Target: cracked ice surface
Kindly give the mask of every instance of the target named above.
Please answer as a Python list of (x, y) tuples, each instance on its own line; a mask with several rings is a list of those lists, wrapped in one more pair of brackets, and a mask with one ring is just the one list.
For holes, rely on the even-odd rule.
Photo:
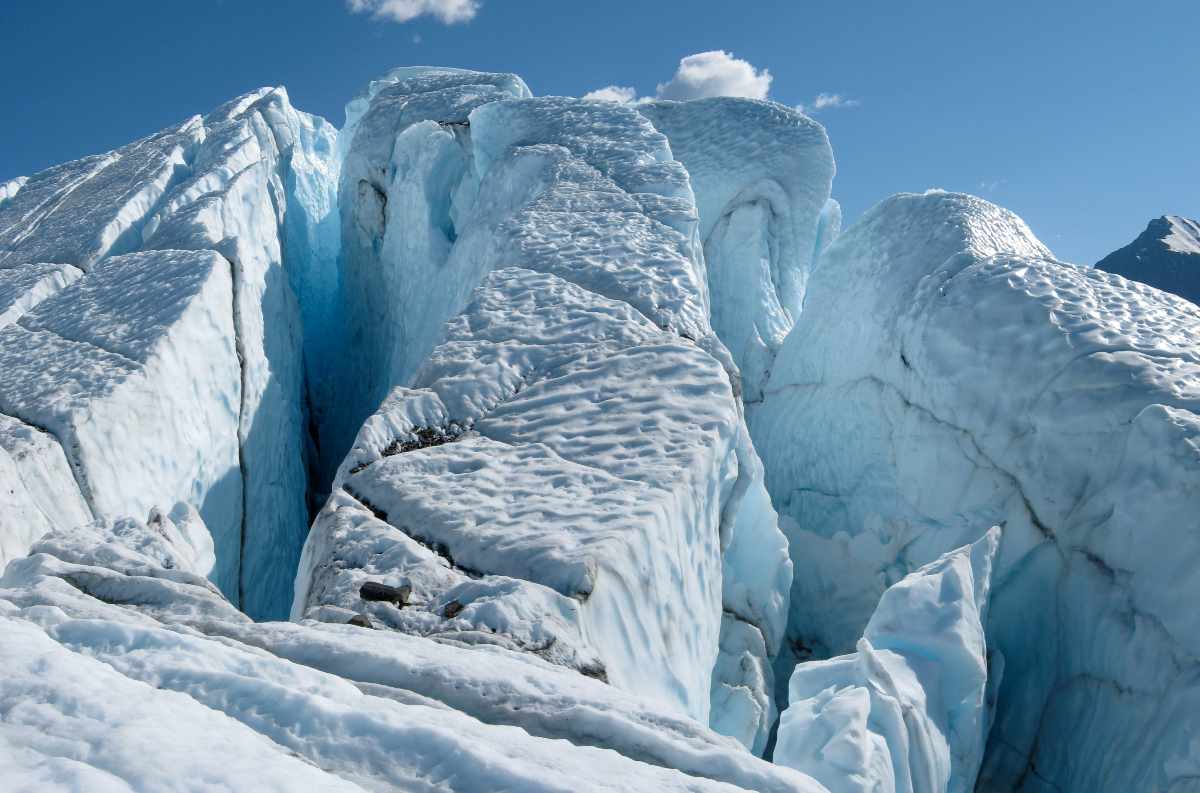
[(1193, 539), (1200, 471), (1200, 364), (1195, 345), (1200, 313), (1188, 302), (1106, 273), (1056, 262), (1016, 217), (977, 198), (935, 192), (898, 196), (881, 203), (828, 248), (810, 280), (804, 315), (785, 345), (752, 426), (776, 505), (796, 550), (789, 647), (792, 657), (849, 650), (887, 585), (948, 549), (972, 541), (990, 524), (1005, 525), (987, 624), (990, 642), (1006, 656), (998, 710), (980, 783), (989, 788), (1088, 790), (1164, 789), (1196, 772), (1188, 737), (1195, 729), (1196, 611), (1187, 604), (1199, 583), (1200, 544)]
[[(302, 314), (316, 340), (328, 338), (336, 276), (332, 268), (337, 228), (330, 225), (336, 170), (333, 127), (292, 108), (284, 90), (264, 88), (115, 151), (78, 160), (5, 185), (0, 213), (0, 290), (8, 351), (14, 358), (14, 375), (0, 378), (7, 405), (40, 428), (42, 418), (67, 434), (55, 433), (81, 484), (81, 496), (105, 517), (143, 511), (149, 504), (184, 499), (201, 509), (218, 542), (217, 582), (253, 615), (286, 614), (294, 566), (307, 522)], [(192, 275), (220, 271), (233, 280), (224, 297), (206, 291), (207, 329), (172, 326), (195, 312), (171, 312), (154, 305), (156, 289), (167, 302), (188, 290)], [(131, 295), (123, 295), (120, 282), (103, 287), (110, 262), (132, 252), (146, 252)], [(29, 370), (28, 344), (58, 356), (51, 367), (61, 383)], [(323, 394), (314, 359), (321, 347), (309, 343), (310, 383)], [(7, 545), (27, 543), (31, 535), (14, 542), (15, 530), (4, 529)], [(169, 250), (210, 251), (186, 260)], [(284, 241), (292, 253), (284, 271)]]
[[(522, 91), (510, 76), (432, 70), (380, 88), (356, 110), (355, 136), (342, 171), (343, 234), (363, 288), (345, 281), (344, 310), (363, 324), (361, 352), (377, 361), (375, 388), (396, 386), (362, 428), (337, 476), (335, 495), (314, 526), (302, 563), (293, 613), (344, 621), (356, 610), (397, 629), (520, 648), (670, 703), (705, 720), (715, 699), (737, 717), (712, 716), (723, 730), (761, 748), (771, 719), (769, 653), (781, 641), (789, 565), (735, 399), (736, 368), (708, 323), (702, 260), (694, 241), (697, 216), (686, 174), (660, 133), (634, 110), (564, 99), (504, 99)], [(414, 587), (415, 608), (363, 603), (356, 591), (367, 576)], [(390, 155), (385, 183), (362, 184), (376, 173)], [(419, 448), (421, 431), (451, 440)], [(739, 643), (722, 640), (722, 627), (747, 634)]]

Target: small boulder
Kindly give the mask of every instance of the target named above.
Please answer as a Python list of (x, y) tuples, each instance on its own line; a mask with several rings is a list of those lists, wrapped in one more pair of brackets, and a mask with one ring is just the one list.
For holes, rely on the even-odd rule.
[(361, 585), (359, 592), (361, 599), (365, 601), (388, 602), (402, 608), (407, 605), (411, 592), (411, 586), (406, 584), (399, 587), (395, 587), (377, 582), (369, 581)]

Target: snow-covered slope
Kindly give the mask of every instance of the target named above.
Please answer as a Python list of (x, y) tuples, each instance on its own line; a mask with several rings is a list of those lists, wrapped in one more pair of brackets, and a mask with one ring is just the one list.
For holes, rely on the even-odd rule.
[[(148, 504), (183, 499), (202, 510), (217, 539), (219, 562), (215, 580), (252, 615), (286, 614), (296, 557), (307, 526), (305, 447), (305, 350), (313, 394), (322, 395), (321, 341), (330, 339), (338, 229), (332, 215), (336, 169), (333, 128), (322, 120), (293, 110), (283, 89), (259, 89), (213, 111), (112, 152), (62, 165), (5, 186), (7, 200), (0, 201), (0, 274), (7, 353), (16, 371), (41, 364), (31, 354), (35, 342), (54, 358), (53, 373), (37, 371), (39, 386), (17, 373), (0, 376), (6, 408), (39, 427), (51, 424), (84, 487), (83, 496), (102, 517), (143, 511)], [(204, 329), (171, 326), (189, 316), (181, 306), (192, 281), (225, 278), (224, 297), (206, 286)], [(126, 380), (140, 367), (146, 380), (113, 393), (107, 418), (87, 413), (82, 398), (48, 399), (74, 381), (92, 409), (98, 409), (95, 391)], [(172, 250), (211, 251), (207, 256), (149, 255), (106, 270), (106, 261), (125, 253)], [(156, 333), (170, 339), (167, 351), (154, 349)], [(303, 343), (302, 314), (314, 342)], [(76, 287), (65, 288), (83, 272), (90, 273)], [(124, 295), (126, 276), (135, 295)]]
[(788, 647), (798, 657), (850, 650), (887, 585), (947, 550), (977, 539), (990, 524), (1005, 526), (988, 620), (989, 643), (1003, 651), (1006, 668), (981, 785), (985, 789), (1100, 791), (1172, 788), (1195, 773), (1190, 737), (1197, 723), (1187, 704), (1199, 697), (1194, 593), (1200, 590), (1200, 444), (1200, 360), (1194, 340), (1200, 332), (1200, 309), (1178, 298), (1100, 271), (1055, 262), (1015, 216), (976, 198), (936, 192), (893, 197), (875, 208), (827, 249), (810, 281), (804, 314), (782, 350), (752, 428), (796, 563)]
[(1096, 264), (1096, 268), (1123, 276), (1174, 294), (1200, 306), (1200, 222), (1177, 216), (1163, 216), (1151, 221), (1145, 230), (1130, 244), (1111, 253)]

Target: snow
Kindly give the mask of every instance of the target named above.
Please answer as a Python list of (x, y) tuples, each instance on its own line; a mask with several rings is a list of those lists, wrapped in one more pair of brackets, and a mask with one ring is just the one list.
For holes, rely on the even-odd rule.
[(1200, 254), (1200, 222), (1177, 216), (1165, 216), (1170, 228), (1169, 234), (1162, 240), (1167, 248), (1175, 253)]
[(24, 185), (28, 181), (28, 177), (16, 177), (0, 184), (0, 204), (14, 197), (17, 193)]
[(833, 791), (904, 791), (908, 793), (967, 793), (974, 789), (990, 722), (989, 675), (1002, 664), (989, 661), (984, 630), (992, 569), (1001, 531), (995, 526), (977, 542), (951, 552), (908, 575), (885, 592), (852, 655), (798, 664), (790, 680), (788, 706), (781, 718), (774, 762), (804, 770)]
[(793, 109), (771, 102), (720, 97), (686, 102), (653, 101), (636, 106), (669, 140), (672, 154), (685, 166), (700, 215), (699, 240), (704, 250), (713, 326), (741, 369), (746, 400), (758, 401), (772, 361), (803, 303), (805, 281), (817, 246), (818, 224), (830, 193), (835, 162), (823, 127)]
[(1112, 272), (1174, 294), (1200, 306), (1200, 225), (1197, 221), (1175, 216), (1163, 216), (1150, 222), (1145, 231), (1130, 244), (1110, 254), (1095, 265), (1099, 269)]
[(1038, 783), (1068, 791), (1166, 788), (1192, 771), (1183, 758), (1194, 718), (1181, 710), (1194, 699), (1196, 615), (1189, 605), (1200, 547), (1183, 528), (1195, 522), (1200, 467), (1197, 438), (1200, 365), (1195, 346), (1200, 310), (1181, 299), (1104, 272), (1056, 262), (1016, 216), (976, 198), (937, 191), (888, 198), (826, 249), (810, 281), (803, 315), (778, 356), (764, 402), (751, 414), (751, 427), (796, 565), (786, 652), (776, 665), (781, 674), (808, 650), (822, 657), (851, 650), (886, 586), (948, 550), (976, 540), (989, 525), (1005, 525), (987, 622), (988, 640), (1006, 659), (995, 724), (979, 784), (986, 789), (1012, 789), (1036, 767)]

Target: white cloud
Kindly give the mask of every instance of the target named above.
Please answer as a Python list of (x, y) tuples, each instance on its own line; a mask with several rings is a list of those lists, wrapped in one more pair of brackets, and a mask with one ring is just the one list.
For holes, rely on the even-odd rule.
[(657, 87), (657, 96), (662, 99), (685, 100), (717, 96), (728, 96), (766, 99), (773, 78), (767, 69), (758, 70), (750, 63), (722, 50), (715, 50), (682, 57), (675, 75), (666, 83), (660, 83)]
[(401, 24), (423, 16), (430, 16), (446, 24), (460, 23), (469, 21), (475, 17), (480, 7), (480, 0), (346, 0), (347, 7), (354, 13), (369, 13), (373, 18), (390, 20)]
[(817, 94), (811, 102), (797, 105), (797, 109), (808, 114), (814, 114), (824, 110), (857, 107), (861, 103), (857, 100), (848, 98), (836, 93), (822, 93)]
[(611, 85), (587, 93), (582, 98), (586, 100), (622, 103), (629, 103), (636, 99), (637, 94), (635, 88)]
[[(736, 58), (730, 53), (720, 50), (689, 55), (681, 59), (675, 74), (668, 82), (657, 84), (656, 97), (661, 99), (686, 100), (718, 96), (727, 96), (766, 99), (773, 77), (767, 69), (758, 70), (746, 60)], [(611, 85), (585, 94), (584, 99), (625, 103), (649, 100), (645, 98), (638, 99), (635, 88)]]

